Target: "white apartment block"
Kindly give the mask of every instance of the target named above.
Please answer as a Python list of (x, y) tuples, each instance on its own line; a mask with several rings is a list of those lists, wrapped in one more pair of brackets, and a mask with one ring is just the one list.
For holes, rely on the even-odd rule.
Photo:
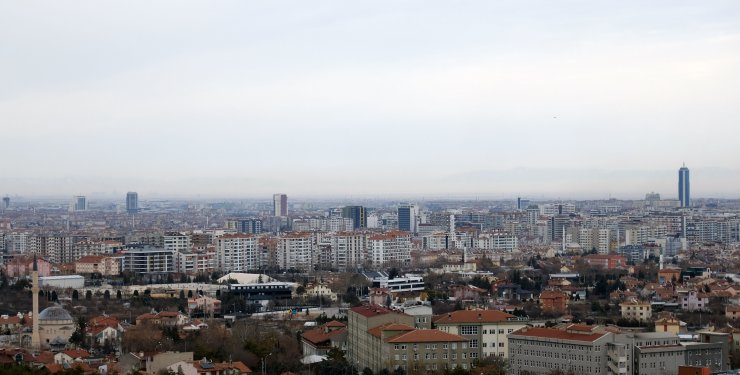
[(392, 231), (381, 234), (368, 237), (368, 260), (374, 267), (380, 267), (386, 264), (393, 262), (408, 264), (411, 258), (411, 237), (410, 233), (401, 231)]
[(241, 233), (239, 234), (227, 234), (222, 236), (217, 239), (216, 254), (216, 259), (217, 269), (226, 272), (242, 272), (261, 269), (259, 245), (259, 238), (253, 234)]
[(308, 270), (312, 268), (313, 264), (314, 248), (314, 239), (310, 233), (300, 232), (292, 232), (278, 238), (277, 249), (277, 265), (282, 269), (288, 269), (293, 268), (301, 270)]
[(333, 266), (342, 271), (356, 270), (358, 265), (362, 265), (365, 261), (365, 257), (367, 250), (367, 239), (365, 234), (354, 232), (337, 232), (330, 238), (332, 253), (332, 260)]

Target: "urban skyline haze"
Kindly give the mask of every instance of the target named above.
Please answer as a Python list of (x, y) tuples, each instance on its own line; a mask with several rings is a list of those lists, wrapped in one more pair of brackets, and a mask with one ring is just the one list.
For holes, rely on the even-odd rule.
[(512, 199), (518, 196), (577, 199), (608, 198), (638, 199), (653, 190), (666, 199), (677, 199), (676, 172), (684, 161), (691, 170), (691, 198), (737, 198), (740, 175), (737, 122), (740, 118), (740, 2), (726, 1), (489, 2), (452, 3), (437, 1), (350, 3), (329, 1), (315, 2), (58, 2), (0, 2), (0, 119), (2, 132), (0, 194), (31, 196), (73, 196), (102, 192), (123, 197), (130, 190), (143, 196), (268, 197), (279, 191), (294, 197), (364, 196), (474, 196)]

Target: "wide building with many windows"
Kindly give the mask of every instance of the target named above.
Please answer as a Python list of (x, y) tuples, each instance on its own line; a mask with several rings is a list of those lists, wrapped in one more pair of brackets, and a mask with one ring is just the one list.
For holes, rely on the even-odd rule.
[(447, 314), (436, 316), (433, 321), (436, 328), (444, 332), (462, 336), (468, 341), (469, 347), (476, 350), (473, 354), (477, 357), (497, 356), (505, 358), (509, 356), (507, 335), (527, 326), (527, 319), (518, 317), (498, 310), (459, 310)]

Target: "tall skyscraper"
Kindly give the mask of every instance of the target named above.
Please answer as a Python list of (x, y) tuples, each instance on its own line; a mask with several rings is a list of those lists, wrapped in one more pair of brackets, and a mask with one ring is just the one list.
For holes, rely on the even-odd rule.
[(362, 206), (347, 206), (342, 208), (342, 217), (347, 218), (351, 218), (353, 221), (353, 229), (363, 228), (367, 228), (366, 213), (366, 209)]
[(137, 213), (139, 208), (138, 203), (138, 193), (136, 192), (128, 192), (126, 198), (126, 207), (127, 211), (129, 214), (133, 214)]
[(417, 222), (416, 222), (418, 211), (416, 205), (408, 204), (400, 205), (397, 210), (398, 222), (398, 226), (399, 230), (406, 231), (413, 233), (416, 233), (417, 229)]
[(4, 208), (8, 209), (10, 202), (10, 197), (8, 196), (6, 196), (2, 198), (4, 206)]
[(72, 204), (72, 211), (83, 211), (87, 210), (87, 205), (86, 196), (74, 196)]
[(679, 169), (678, 192), (678, 197), (681, 207), (690, 207), (690, 190), (689, 169), (684, 165)]
[(274, 212), (274, 216), (279, 216), (283, 217), (288, 215), (287, 194), (274, 194), (273, 197)]

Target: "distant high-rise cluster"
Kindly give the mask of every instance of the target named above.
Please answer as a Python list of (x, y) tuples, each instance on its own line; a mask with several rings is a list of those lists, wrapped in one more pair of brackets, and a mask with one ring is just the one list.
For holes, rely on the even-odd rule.
[(274, 194), (273, 197), (274, 216), (284, 217), (288, 215), (288, 211), (287, 194)]
[(679, 169), (678, 192), (678, 198), (680, 202), (680, 206), (683, 208), (690, 207), (690, 192), (689, 169), (684, 165)]
[(138, 193), (136, 192), (128, 192), (126, 198), (126, 209), (129, 214), (133, 214), (137, 213), (139, 209), (138, 200)]

